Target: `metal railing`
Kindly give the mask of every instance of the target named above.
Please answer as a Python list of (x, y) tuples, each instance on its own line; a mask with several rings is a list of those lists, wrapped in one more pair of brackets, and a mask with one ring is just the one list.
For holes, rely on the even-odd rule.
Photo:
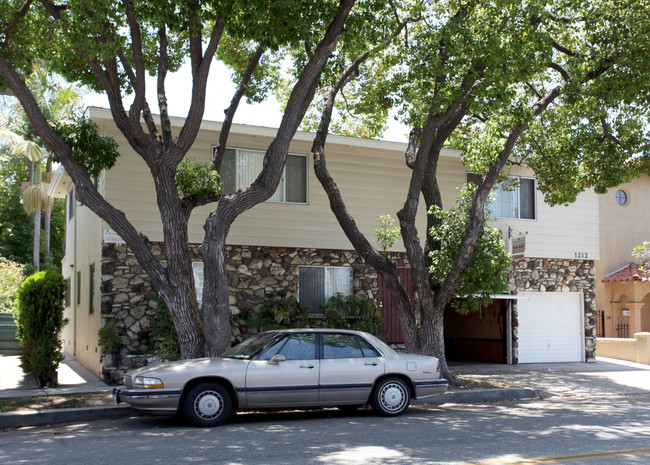
[(620, 338), (629, 338), (630, 332), (629, 324), (618, 324), (617, 327), (617, 337)]

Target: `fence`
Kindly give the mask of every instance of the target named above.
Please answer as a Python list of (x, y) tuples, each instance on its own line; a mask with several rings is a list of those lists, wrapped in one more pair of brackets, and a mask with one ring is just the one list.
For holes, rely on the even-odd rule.
[(630, 336), (630, 331), (629, 324), (618, 324), (617, 327), (617, 337), (620, 338), (629, 338)]
[(13, 315), (9, 313), (0, 313), (0, 354), (11, 354), (16, 355), (21, 353), (21, 347), (16, 337), (16, 326), (13, 320)]

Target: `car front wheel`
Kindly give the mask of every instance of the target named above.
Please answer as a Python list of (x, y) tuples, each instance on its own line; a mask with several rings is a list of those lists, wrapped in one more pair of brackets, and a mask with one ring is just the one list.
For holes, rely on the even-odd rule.
[(192, 388), (185, 399), (183, 406), (184, 415), (187, 421), (197, 426), (206, 427), (210, 427), (219, 425), (225, 421), (230, 414), (232, 407), (232, 401), (230, 395), (226, 389), (219, 384), (213, 383), (202, 383)]
[(396, 416), (400, 415), (408, 408), (410, 401), (410, 390), (406, 383), (401, 378), (388, 378), (379, 382), (373, 392), (371, 404), (374, 410), (379, 414), (383, 416)]

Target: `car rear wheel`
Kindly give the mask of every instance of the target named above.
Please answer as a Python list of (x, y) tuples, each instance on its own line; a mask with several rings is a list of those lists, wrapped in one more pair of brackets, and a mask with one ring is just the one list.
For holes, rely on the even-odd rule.
[(192, 388), (185, 399), (183, 406), (184, 415), (187, 421), (197, 426), (206, 427), (210, 427), (219, 425), (225, 421), (230, 414), (232, 407), (232, 401), (229, 393), (224, 387), (216, 383), (202, 383)]
[(408, 407), (410, 403), (410, 391), (408, 386), (402, 379), (393, 377), (382, 380), (376, 386), (372, 395), (371, 405), (376, 412), (383, 416), (397, 416), (402, 414)]

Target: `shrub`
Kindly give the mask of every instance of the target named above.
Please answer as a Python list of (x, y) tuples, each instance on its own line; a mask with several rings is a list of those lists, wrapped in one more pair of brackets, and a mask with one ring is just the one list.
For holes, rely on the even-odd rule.
[(64, 358), (61, 350), (62, 344), (59, 338), (59, 333), (67, 321), (63, 316), (64, 307), (63, 305), (65, 282), (62, 276), (51, 271), (46, 270), (28, 277), (18, 289), (14, 314), (18, 329), (17, 335), (23, 349), (23, 360), (28, 371), (36, 377), (41, 386), (54, 384), (56, 380), (56, 371), (59, 364)]
[(14, 262), (0, 257), (0, 312), (11, 313), (14, 307), (15, 294), (25, 278), (23, 272), (24, 266)]
[(249, 326), (253, 327), (257, 327), (262, 330), (282, 329), (296, 327), (303, 327), (307, 324), (310, 312), (309, 308), (300, 304), (294, 296), (289, 296), (285, 298), (277, 296), (272, 296), (264, 302), (257, 316), (248, 322)]
[(381, 332), (383, 322), (383, 318), (375, 303), (369, 300), (364, 294), (345, 296), (338, 294), (329, 299), (327, 303), (323, 304), (319, 307), (319, 311), (325, 315), (326, 326), (332, 328), (351, 329), (367, 332), (379, 336)]
[(116, 354), (120, 351), (122, 344), (122, 340), (118, 333), (118, 328), (114, 323), (110, 322), (101, 327), (98, 331), (98, 344), (103, 347), (107, 354)]
[(152, 315), (152, 320), (151, 327), (154, 344), (153, 354), (161, 361), (168, 360), (178, 360), (180, 357), (180, 346), (177, 333), (170, 313), (163, 299), (159, 296), (155, 298), (157, 305)]

